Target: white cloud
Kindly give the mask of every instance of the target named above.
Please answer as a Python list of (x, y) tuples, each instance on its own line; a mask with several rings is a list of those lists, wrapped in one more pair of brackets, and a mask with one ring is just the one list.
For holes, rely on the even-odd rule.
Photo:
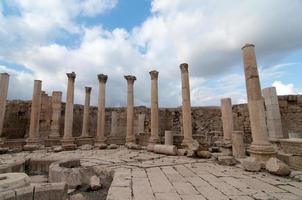
[(294, 87), (294, 84), (290, 83), (289, 84), (285, 84), (281, 81), (277, 81), (273, 82), (272, 86), (276, 87), (277, 93), (279, 95), (285, 95), (296, 94), (300, 93), (298, 89)]
[[(280, 79), (287, 66), (279, 67), (268, 67), (278, 64), (283, 57), (296, 50), (302, 46), (301, 36), (302, 32), (302, 26), (297, 19), (302, 19), (302, 2), (298, 0), (293, 0), (289, 2), (281, 0), (230, 1), (206, 0), (202, 1), (194, 0), (189, 2), (178, 0), (152, 0), (152, 14), (142, 23), (129, 32), (119, 27), (111, 31), (107, 30), (100, 24), (88, 27), (78, 24), (75, 19), (79, 16), (93, 16), (106, 12), (116, 6), (117, 0), (62, 1), (58, 0), (41, 1), (27, 0), (17, 0), (11, 5), (18, 7), (21, 12), (21, 16), (5, 16), (0, 13), (0, 27), (6, 27), (0, 33), (0, 41), (4, 48), (0, 52), (0, 59), (12, 61), (23, 65), (33, 73), (29, 77), (42, 79), (44, 88), (49, 94), (53, 90), (61, 90), (65, 93), (67, 80), (65, 72), (75, 71), (77, 75), (75, 96), (77, 103), (83, 103), (84, 86), (88, 85), (93, 87), (92, 94), (92, 102), (96, 103), (98, 83), (96, 76), (99, 72), (110, 75), (107, 84), (107, 105), (121, 106), (126, 104), (126, 82), (122, 76), (126, 74), (133, 74), (137, 76), (135, 84), (135, 105), (150, 105), (150, 78), (148, 72), (153, 69), (159, 70), (159, 94), (160, 106), (177, 106), (181, 104), (180, 77), (179, 64), (183, 62), (189, 63), (191, 80), (191, 98), (193, 106), (219, 104), (219, 98), (231, 96), (235, 104), (245, 101), (245, 83), (243, 75), (242, 62), (240, 47), (246, 42), (252, 42), (256, 44), (256, 51), (260, 65), (264, 67), (260, 74), (265, 79)], [(65, 34), (77, 34), (78, 46), (71, 48), (62, 44), (57, 44), (52, 41)], [(23, 85), (31, 85), (32, 81), (24, 82)]]

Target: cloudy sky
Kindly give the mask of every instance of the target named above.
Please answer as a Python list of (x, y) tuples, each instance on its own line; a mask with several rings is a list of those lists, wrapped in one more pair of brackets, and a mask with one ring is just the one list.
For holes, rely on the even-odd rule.
[(103, 73), (109, 75), (106, 93), (107, 106), (126, 106), (126, 92), (127, 84), (122, 75), (131, 74), (137, 77), (135, 84), (135, 105), (143, 105), (150, 106), (150, 77), (148, 72), (155, 69), (159, 71), (159, 99), (161, 107), (172, 107), (181, 105), (181, 84), (179, 65), (184, 62), (189, 63), (192, 105), (197, 106), (219, 105), (219, 99), (223, 97), (231, 97), (234, 103), (246, 102), (245, 86), (242, 63), (241, 47), (246, 43), (255, 43), (262, 87), (276, 86), (279, 95), (302, 93), (302, 0), (194, 0), (42, 0), (0, 0), (0, 71), (10, 73), (9, 99), (31, 99), (34, 79), (41, 79), (43, 89), (49, 94), (55, 90), (63, 90), (63, 101), (65, 98), (67, 81), (66, 72), (76, 71), (75, 102), (82, 104), (84, 100), (84, 86), (92, 86), (92, 104), (96, 105), (98, 83), (96, 74)]

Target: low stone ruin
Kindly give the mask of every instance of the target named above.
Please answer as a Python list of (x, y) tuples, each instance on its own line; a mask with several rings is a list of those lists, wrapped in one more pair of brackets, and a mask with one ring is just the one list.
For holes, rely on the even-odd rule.
[[(62, 103), (62, 92), (54, 91), (51, 97), (42, 91), (42, 80), (34, 80), (32, 102), (16, 102), (6, 105), (9, 75), (2, 72), (0, 79), (0, 199), (106, 199), (110, 200), (121, 199), (221, 199), (245, 196), (249, 199), (257, 199), (263, 193), (246, 193), (246, 187), (243, 195), (234, 194), (230, 192), (240, 190), (241, 183), (230, 181), (234, 185), (224, 185), (223, 181), (213, 181), (221, 177), (228, 178), (221, 169), (227, 169), (240, 177), (249, 177), (254, 172), (282, 176), (284, 183), (301, 180), (302, 174), (298, 170), (302, 170), (302, 139), (289, 137), (297, 134), (302, 127), (297, 121), (297, 117), (302, 117), (302, 96), (277, 97), (275, 88), (266, 88), (261, 90), (254, 45), (246, 44), (242, 49), (248, 101), (246, 105), (232, 105), (231, 98), (222, 98), (220, 107), (191, 108), (189, 74), (189, 66), (185, 63), (180, 65), (181, 78), (182, 108), (159, 109), (158, 82), (159, 72), (153, 70), (149, 72), (151, 80), (151, 108), (134, 107), (134, 84), (137, 78), (132, 75), (123, 76), (127, 82), (127, 108), (106, 108), (105, 102), (106, 84), (109, 76), (98, 73), (99, 91), (97, 108), (90, 106), (91, 87), (85, 87), (85, 106), (74, 105), (75, 72), (67, 73), (68, 80), (66, 98), (66, 104)], [(277, 199), (282, 199), (277, 191), (286, 191), (290, 197), (301, 196), (294, 187), (301, 187), (297, 182), (283, 185), (276, 181), (281, 186), (268, 194)], [(11, 117), (14, 112), (23, 117), (20, 121)], [(211, 167), (218, 170), (217, 175), (212, 171)], [(16, 110), (11, 110), (11, 106), (15, 106)], [(118, 157), (106, 157), (111, 154)], [(196, 167), (203, 170), (195, 171)], [(229, 192), (228, 187), (234, 187)], [(141, 192), (147, 196), (141, 197)], [(97, 157), (100, 153), (104, 157)], [(257, 189), (257, 184), (252, 185)], [(221, 191), (214, 189), (219, 187)]]

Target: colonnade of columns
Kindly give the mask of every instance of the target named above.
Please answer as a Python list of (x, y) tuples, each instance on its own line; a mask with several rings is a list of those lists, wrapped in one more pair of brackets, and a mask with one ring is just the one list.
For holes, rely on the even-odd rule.
[[(254, 48), (253, 44), (246, 44), (242, 49), (248, 101), (248, 105), (253, 141), (249, 151), (251, 155), (259, 159), (265, 160), (275, 154), (274, 150), (268, 139), (268, 134), (265, 114), (264, 102), (262, 96)], [(180, 65), (182, 89), (182, 120), (183, 134), (184, 138), (181, 144), (186, 148), (191, 148), (193, 142), (190, 91), (188, 64), (184, 63)], [(76, 146), (72, 131), (73, 127), (74, 89), (76, 75), (73, 71), (72, 73), (67, 73), (68, 80), (66, 100), (64, 126), (64, 133), (62, 141), (62, 147), (66, 150), (74, 149)], [(31, 107), (31, 113), (29, 135), (27, 141), (27, 146), (33, 146), (38, 145), (39, 137), (39, 120), (41, 105), (41, 92), (42, 82), (35, 79), (34, 84), (33, 95)], [(98, 74), (99, 88), (97, 123), (97, 128), (95, 140), (95, 146), (98, 148), (106, 148), (105, 123), (105, 89), (108, 76), (103, 74)], [(158, 71), (153, 70), (149, 72), (151, 79), (151, 135), (149, 141), (150, 144), (155, 144), (159, 142), (159, 123), (158, 88)], [(127, 82), (127, 117), (126, 144), (132, 144), (136, 142), (134, 131), (134, 83), (137, 77), (130, 75), (124, 76)], [(231, 143), (233, 131), (233, 120), (231, 99), (222, 99), (222, 118), (224, 133), (224, 140)], [(61, 109), (61, 103), (62, 93), (57, 91), (52, 94), (52, 120), (50, 138), (59, 138), (59, 121)], [(0, 138), (2, 138), (2, 132), (5, 110), (8, 86), (9, 75), (6, 73), (0, 73)], [(89, 114), (91, 87), (85, 87), (85, 101), (83, 119), (83, 126), (81, 138), (89, 137), (88, 129), (89, 121)], [(116, 124), (118, 116), (113, 111), (112, 116), (112, 124)], [(111, 131), (112, 135), (117, 133), (114, 126)], [(271, 124), (278, 123), (275, 119)], [(277, 106), (272, 106), (268, 103), (266, 104), (274, 108)], [(268, 90), (267, 95), (271, 97)], [(236, 137), (238, 137), (237, 130)]]

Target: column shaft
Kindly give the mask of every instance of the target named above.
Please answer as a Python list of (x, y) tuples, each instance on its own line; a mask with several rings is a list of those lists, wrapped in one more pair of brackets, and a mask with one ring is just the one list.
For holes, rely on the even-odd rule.
[(125, 76), (125, 78), (127, 81), (128, 86), (127, 87), (127, 129), (126, 144), (135, 143), (135, 137), (133, 128), (134, 116), (134, 96), (133, 89), (134, 81), (136, 80), (136, 76), (132, 76), (128, 75), (130, 76)]
[(74, 144), (74, 140), (72, 132), (73, 130), (73, 118), (74, 98), (74, 84), (76, 76), (77, 75), (73, 72), (71, 73), (67, 73), (68, 81), (67, 89), (66, 104), (65, 110), (64, 129), (64, 134), (62, 142), (63, 149), (66, 150), (70, 150), (75, 149), (76, 145)]
[(273, 147), (268, 140), (268, 135), (265, 114), (264, 104), (261, 92), (260, 82), (259, 77), (254, 48), (254, 45), (250, 44), (246, 44), (242, 49), (243, 53), (244, 67), (246, 83), (248, 102), (249, 115), (250, 119), (252, 135), (253, 142), (252, 143), (249, 150), (252, 156), (253, 156), (260, 161), (264, 161), (268, 159), (275, 154)]
[(191, 109), (190, 92), (189, 75), (188, 68), (188, 64), (184, 63), (180, 65), (181, 72), (182, 86), (182, 112), (183, 124), (183, 128), (184, 138), (182, 144), (185, 148), (186, 147), (190, 148), (192, 144), (193, 140), (192, 135), (192, 126)]
[(107, 145), (105, 143), (106, 138), (105, 137), (105, 88), (108, 77), (108, 76), (103, 74), (99, 74), (98, 77), (99, 83), (99, 87), (98, 106), (97, 125), (97, 129), (95, 146), (102, 149), (102, 148), (106, 148)]
[(159, 119), (158, 100), (158, 74), (160, 73), (154, 70), (152, 71), (149, 72), (149, 73), (151, 77), (151, 135), (149, 143), (154, 144), (159, 142)]
[(111, 116), (111, 128), (110, 137), (116, 137), (118, 133), (118, 113), (116, 111), (112, 111)]
[(266, 109), (266, 115), (267, 123), (269, 138), (274, 140), (275, 139), (280, 139), (284, 138), (282, 126), (280, 111), (277, 93), (275, 87), (270, 87), (262, 90), (262, 93), (264, 98)]
[(61, 100), (62, 102), (62, 92), (58, 91), (54, 91), (52, 94), (52, 114), (51, 131), (50, 138), (59, 138), (60, 136), (59, 131), (60, 127), (60, 123), (61, 111), (62, 105)]
[(9, 80), (9, 74), (7, 73), (1, 73), (0, 76), (0, 141), (3, 136), (2, 134), (4, 121), (5, 114), (6, 108), (6, 103), (8, 90)]
[(221, 99), (221, 111), (222, 115), (223, 129), (223, 134), (224, 142), (227, 143), (231, 142), (233, 129), (233, 118), (232, 107), (232, 103), (230, 98), (223, 98), (225, 99)]
[(84, 106), (83, 119), (82, 132), (81, 137), (89, 137), (88, 130), (89, 111), (90, 103), (91, 87), (85, 87), (85, 102)]
[(34, 82), (34, 86), (32, 100), (31, 108), (30, 121), (29, 136), (27, 140), (27, 145), (36, 145), (38, 144), (39, 134), (39, 122), (41, 106), (41, 91), (42, 81), (40, 80), (35, 80)]

